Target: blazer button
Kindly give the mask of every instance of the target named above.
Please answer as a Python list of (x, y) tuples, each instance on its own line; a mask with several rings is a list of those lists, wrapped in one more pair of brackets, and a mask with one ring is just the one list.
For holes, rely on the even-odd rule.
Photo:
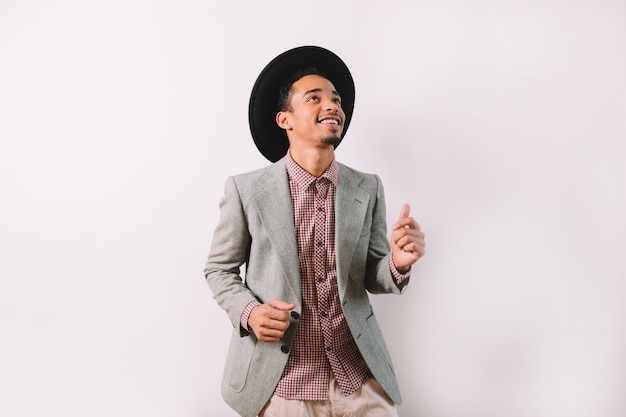
[(282, 345), (281, 348), (281, 352), (287, 354), (289, 351), (289, 347), (285, 345)]
[(300, 316), (298, 312), (294, 311), (291, 312), (291, 317), (296, 320), (299, 320)]

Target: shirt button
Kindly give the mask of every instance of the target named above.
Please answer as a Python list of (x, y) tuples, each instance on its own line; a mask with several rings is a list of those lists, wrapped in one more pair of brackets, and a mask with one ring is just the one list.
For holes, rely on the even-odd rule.
[(321, 312), (320, 315), (325, 318), (326, 316), (327, 318), (327, 313), (325, 312)]
[(332, 348), (328, 346), (324, 349), (328, 352), (329, 352), (333, 349)]
[(294, 311), (291, 312), (291, 317), (296, 320), (299, 320), (300, 316), (298, 312)]
[(320, 206), (316, 209), (320, 212), (321, 212), (325, 209), (324, 208)]
[(317, 278), (317, 280), (315, 280), (319, 283), (321, 283), (325, 280), (322, 278)]
[(322, 241), (318, 241), (316, 244), (317, 247), (319, 247), (323, 246), (323, 242)]
[(285, 345), (282, 345), (281, 348), (281, 352), (287, 354), (289, 351), (289, 347)]

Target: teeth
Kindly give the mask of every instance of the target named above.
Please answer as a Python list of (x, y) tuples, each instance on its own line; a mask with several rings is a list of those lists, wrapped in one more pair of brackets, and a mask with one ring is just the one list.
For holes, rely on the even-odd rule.
[(320, 123), (327, 124), (338, 124), (338, 121), (333, 119), (325, 119), (320, 122)]

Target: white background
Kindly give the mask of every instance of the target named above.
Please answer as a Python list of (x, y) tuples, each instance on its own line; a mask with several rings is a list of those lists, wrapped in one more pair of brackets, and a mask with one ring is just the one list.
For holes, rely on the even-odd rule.
[(626, 2), (615, 0), (450, 0), (393, 2), (164, 1), (132, 0), (84, 1), (0, 0), (0, 415), (15, 417), (227, 417), (235, 415), (220, 399), (219, 386), (231, 325), (213, 300), (202, 274), (226, 176), (265, 166), (250, 137), (247, 119), (248, 97), (256, 76), (268, 61), (288, 48), (308, 44), (327, 47), (342, 57), (352, 70), (358, 91), (352, 126), (337, 153), (338, 160), (361, 170), (380, 174), (385, 184), (390, 225), (406, 200), (427, 235), (427, 255), (415, 268), (410, 289), (402, 296), (375, 296), (373, 301), (395, 362), (405, 401), (399, 409), (401, 417), (624, 417), (625, 323)]

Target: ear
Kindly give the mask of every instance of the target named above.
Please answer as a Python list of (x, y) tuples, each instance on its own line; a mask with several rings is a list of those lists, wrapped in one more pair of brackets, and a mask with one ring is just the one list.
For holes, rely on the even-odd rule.
[(276, 118), (276, 122), (279, 126), (280, 127), (285, 130), (291, 130), (291, 122), (289, 117), (288, 112), (282, 111), (277, 113)]

